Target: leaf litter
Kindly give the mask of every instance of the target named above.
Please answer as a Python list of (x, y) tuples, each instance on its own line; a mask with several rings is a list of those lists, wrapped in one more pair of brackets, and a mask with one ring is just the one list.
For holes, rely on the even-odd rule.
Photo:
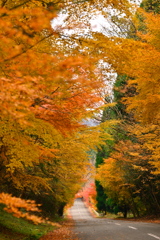
[(50, 232), (44, 236), (39, 239), (40, 240), (79, 240), (79, 239), (73, 231), (73, 228), (74, 224), (73, 220), (69, 219), (67, 220), (62, 223), (61, 222), (61, 226), (55, 230)]

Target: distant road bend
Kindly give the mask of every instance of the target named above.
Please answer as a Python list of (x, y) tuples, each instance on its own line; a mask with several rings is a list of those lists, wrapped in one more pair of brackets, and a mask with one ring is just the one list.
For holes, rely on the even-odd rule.
[(106, 219), (98, 218), (93, 218), (81, 199), (76, 199), (73, 206), (71, 207), (70, 212), (70, 213), (72, 217), (75, 221), (76, 222), (75, 231), (77, 233), (80, 240), (156, 240), (156, 239), (160, 240), (160, 224), (156, 223), (135, 222), (133, 221), (113, 220), (105, 218)]

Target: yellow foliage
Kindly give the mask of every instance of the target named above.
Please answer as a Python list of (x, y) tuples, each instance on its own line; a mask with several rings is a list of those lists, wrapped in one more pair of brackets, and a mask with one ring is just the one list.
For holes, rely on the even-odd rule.
[[(64, 38), (60, 39), (60, 33), (51, 27), (51, 20), (57, 16), (57, 12), (65, 6), (70, 16), (68, 22), (69, 28), (84, 26), (84, 23), (88, 26), (87, 22), (82, 23), (81, 13), (85, 10), (92, 13), (96, 10), (100, 11), (109, 6), (122, 10), (128, 17), (130, 4), (127, 0), (106, 0), (101, 2), (96, 0), (92, 1), (84, 1), (80, 4), (75, 3), (75, 1), (64, 1), (60, 4), (53, 0), (39, 1), (33, 0), (29, 1), (21, 0), (13, 1), (1, 1), (0, 8), (0, 85), (2, 90), (0, 96), (1, 113), (0, 126), (0, 159), (2, 167), (0, 174), (0, 182), (3, 187), (10, 180), (10, 187), (28, 192), (32, 191), (36, 194), (40, 194), (44, 192), (52, 195), (61, 202), (68, 201), (75, 194), (83, 180), (82, 179), (86, 171), (88, 162), (88, 150), (95, 149), (98, 144), (102, 144), (105, 140), (110, 138), (107, 129), (112, 125), (117, 123), (103, 123), (99, 126), (95, 127), (85, 127), (82, 122), (93, 113), (93, 109), (98, 109), (102, 102), (101, 90), (106, 86), (101, 76), (101, 71), (97, 67), (97, 63), (103, 55), (97, 55), (90, 56), (81, 51), (76, 48), (71, 51), (66, 44), (60, 45)], [(114, 51), (109, 51), (114, 47), (113, 38), (110, 42), (107, 38), (101, 45), (106, 48), (109, 53), (111, 58), (115, 55)], [(95, 41), (90, 39), (91, 43), (84, 46), (87, 50)], [(95, 38), (100, 38), (102, 34), (95, 34)], [(88, 19), (92, 16), (88, 14)]]
[(117, 158), (117, 159), (110, 157), (104, 161), (104, 164), (102, 164), (98, 167), (96, 176), (96, 180), (100, 181), (101, 184), (107, 192), (107, 196), (114, 199), (115, 198), (115, 194), (119, 199), (123, 198), (126, 198), (130, 196), (128, 189), (129, 184), (126, 184), (124, 179), (124, 175), (123, 162)]

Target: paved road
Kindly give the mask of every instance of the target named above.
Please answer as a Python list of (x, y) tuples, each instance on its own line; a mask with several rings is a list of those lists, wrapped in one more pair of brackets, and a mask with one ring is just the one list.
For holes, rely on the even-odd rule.
[(136, 222), (132, 221), (114, 220), (97, 218), (93, 218), (90, 214), (88, 210), (84, 205), (83, 201), (80, 199), (76, 199), (74, 203), (74, 204), (70, 210), (70, 213), (72, 217), (75, 221), (76, 222), (75, 231), (80, 239), (81, 240), (154, 240), (158, 239), (160, 240), (160, 224), (152, 223)]

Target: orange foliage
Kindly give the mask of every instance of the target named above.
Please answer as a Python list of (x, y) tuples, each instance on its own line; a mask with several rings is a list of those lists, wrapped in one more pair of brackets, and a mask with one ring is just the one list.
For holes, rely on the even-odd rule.
[[(0, 127), (0, 147), (1, 163), (4, 167), (1, 173), (0, 181), (3, 185), (9, 175), (13, 182), (14, 187), (22, 190), (25, 185), (37, 193), (41, 185), (50, 190), (49, 183), (52, 180), (46, 175), (45, 168), (49, 167), (43, 165), (47, 160), (51, 160), (52, 166), (50, 166), (51, 176), (56, 175), (54, 165), (58, 168), (58, 177), (63, 179), (66, 185), (66, 177), (69, 184), (75, 175), (72, 174), (76, 168), (75, 160), (85, 169), (84, 158), (87, 159), (86, 148), (82, 151), (83, 159), (79, 161), (80, 153), (76, 158), (75, 156), (77, 149), (79, 154), (85, 140), (84, 136), (77, 138), (76, 133), (82, 125), (82, 121), (86, 118), (101, 99), (99, 91), (103, 85), (102, 80), (98, 77), (98, 71), (91, 63), (91, 57), (79, 54), (66, 54), (66, 49), (57, 50), (57, 40), (59, 36), (51, 26), (51, 22), (57, 15), (57, 11), (60, 5), (53, 2), (54, 7), (52, 9), (42, 1), (25, 1), (21, 0), (13, 1), (8, 1), (3, 1), (0, 5), (0, 47), (0, 86), (1, 90), (0, 97), (1, 112)], [(71, 173), (67, 172), (64, 162), (71, 166), (74, 165)], [(73, 142), (70, 136), (71, 132), (74, 139)], [(59, 158), (61, 160), (56, 162), (55, 158)], [(28, 168), (32, 173), (28, 174)], [(80, 177), (81, 173), (75, 174)], [(70, 143), (69, 147), (66, 143)], [(60, 162), (60, 166), (56, 163)]]
[(95, 208), (96, 202), (96, 194), (95, 183), (90, 183), (90, 185), (83, 189), (82, 193), (80, 194), (84, 197), (83, 198), (87, 205), (92, 207)]
[(11, 114), (13, 118), (24, 124), (26, 120), (27, 115), (34, 112), (35, 117), (51, 123), (55, 127), (64, 133), (67, 130), (73, 129), (79, 127), (79, 122), (84, 116), (84, 114), (88, 113), (87, 108), (93, 108), (97, 102), (101, 99), (96, 92), (102, 85), (101, 80), (94, 77), (94, 67), (91, 66), (90, 57), (83, 57), (78, 54), (76, 56), (65, 56), (64, 53), (57, 53), (56, 48), (53, 44), (57, 35), (51, 27), (50, 21), (56, 16), (55, 12), (48, 11), (43, 7), (32, 3), (27, 5), (23, 4), (23, 7), (7, 8), (1, 8), (0, 11), (1, 16), (0, 21), (0, 45), (4, 47), (0, 51), (0, 82), (2, 91), (0, 96), (1, 112), (3, 115)]
[[(13, 214), (15, 217), (20, 218), (25, 218), (30, 221), (31, 221), (35, 224), (37, 224), (47, 222), (46, 220), (33, 214), (28, 213), (31, 212), (38, 212), (42, 211), (37, 207), (41, 205), (40, 204), (36, 204), (34, 200), (25, 200), (20, 198), (14, 197), (12, 197), (12, 195), (4, 193), (0, 193), (0, 203), (4, 204), (7, 206), (3, 209), (9, 213)], [(52, 223), (48, 221), (48, 223), (53, 224), (51, 225), (59, 226), (58, 224), (54, 223)]]
[[(102, 100), (100, 92), (105, 85), (97, 67), (98, 56), (93, 57), (88, 54), (74, 51), (70, 53), (64, 48), (58, 51), (59, 34), (51, 28), (51, 20), (55, 18), (60, 6), (53, 1), (50, 2), (55, 6), (50, 8), (44, 1), (7, 0), (2, 2), (0, 10), (0, 52), (0, 87), (2, 91), (0, 92), (1, 117), (0, 121), (2, 122), (0, 139), (1, 163), (3, 166), (1, 177), (2, 184), (7, 181), (6, 172), (11, 179), (14, 187), (22, 191), (23, 187), (27, 187), (28, 192), (32, 190), (33, 192), (38, 193), (42, 191), (43, 187), (49, 191), (53, 188), (57, 199), (62, 202), (69, 199), (77, 189), (75, 182), (75, 177), (79, 182), (84, 172), (87, 156), (86, 151), (97, 144), (97, 139), (103, 138), (99, 135), (101, 130), (92, 128), (87, 132), (82, 126), (82, 121), (93, 113), (93, 108), (98, 108)], [(19, 213), (18, 206), (13, 204), (13, 197), (6, 195), (1, 195), (3, 202), (9, 205), (8, 211), (12, 211), (17, 216), (22, 216), (35, 221), (42, 221), (28, 215), (28, 213)], [(126, 0), (121, 3), (115, 1), (104, 1), (106, 7), (110, 3), (127, 12), (128, 1)], [(15, 203), (23, 205), (26, 210), (30, 207), (25, 201), (14, 199)], [(94, 1), (99, 9), (103, 9), (104, 4)], [(68, 0), (63, 2), (68, 4)], [(45, 163), (50, 159), (50, 163)], [(39, 190), (41, 185), (44, 186)], [(80, 134), (77, 130), (81, 130)]]
[(0, 203), (2, 203), (6, 205), (7, 206), (3, 209), (6, 211), (13, 214), (15, 216), (19, 218), (21, 218), (19, 217), (25, 218), (32, 221), (36, 224), (41, 223), (43, 222), (42, 218), (38, 217), (34, 215), (31, 215), (26, 212), (27, 213), (23, 213), (20, 209), (31, 212), (31, 211), (36, 212), (40, 212), (40, 210), (38, 208), (39, 205), (36, 204), (35, 201), (31, 200), (24, 200), (20, 198), (14, 197), (13, 197), (10, 195), (5, 193), (1, 193), (0, 196)]

